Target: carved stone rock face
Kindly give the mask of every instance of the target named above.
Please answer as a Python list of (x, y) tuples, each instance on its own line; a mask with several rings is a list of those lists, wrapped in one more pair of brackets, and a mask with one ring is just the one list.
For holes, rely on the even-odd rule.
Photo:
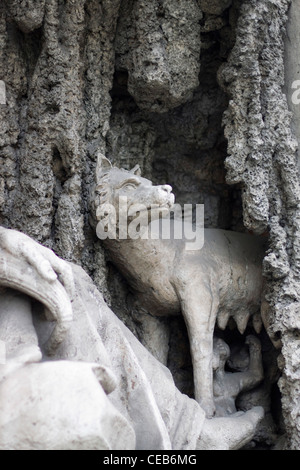
[[(175, 3), (169, 0), (136, 0), (128, 2), (123, 2), (125, 13), (121, 14), (121, 23), (128, 24), (122, 35), (117, 41), (117, 49), (122, 53), (120, 58), (123, 69), (128, 69), (128, 91), (134, 98), (140, 109), (160, 113), (165, 112), (184, 103), (192, 98), (193, 92), (198, 85), (198, 78), (200, 67), (200, 51), (201, 45), (199, 21), (202, 15), (196, 0), (184, 0)], [(132, 42), (132, 36), (135, 36), (136, 40)]]
[(30, 0), (25, 2), (21, 2), (17, 0), (4, 1), (7, 5), (8, 10), (20, 29), (25, 33), (29, 33), (42, 26), (43, 21), (44, 17), (44, 12), (45, 0)]

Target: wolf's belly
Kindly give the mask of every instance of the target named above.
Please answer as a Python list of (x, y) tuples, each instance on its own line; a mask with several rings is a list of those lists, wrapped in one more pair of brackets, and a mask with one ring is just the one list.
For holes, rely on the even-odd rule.
[(158, 279), (155, 279), (155, 282), (144, 283), (139, 285), (139, 291), (137, 292), (137, 296), (144, 308), (150, 313), (155, 316), (160, 316), (179, 315), (181, 312), (181, 308), (180, 303), (178, 297), (174, 288), (168, 280), (166, 283), (164, 283)]

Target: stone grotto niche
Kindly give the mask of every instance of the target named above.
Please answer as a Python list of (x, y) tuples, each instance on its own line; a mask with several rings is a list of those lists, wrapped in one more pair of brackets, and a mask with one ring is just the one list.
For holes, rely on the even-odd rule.
[[(223, 116), (228, 106), (229, 97), (218, 78), (219, 72), (226, 61), (235, 41), (235, 32), (240, 2), (236, 2), (219, 17), (210, 11), (205, 12), (200, 20), (201, 40), (201, 51), (198, 84), (189, 98), (181, 104), (175, 106), (169, 101), (160, 108), (155, 100), (154, 89), (148, 98), (149, 103), (138, 106), (129, 74), (129, 54), (130, 20), (133, 6), (132, 2), (122, 2), (116, 37), (116, 66), (111, 94), (112, 108), (107, 140), (106, 155), (114, 165), (128, 170), (139, 163), (143, 175), (157, 184), (170, 184), (176, 197), (176, 202), (205, 204), (205, 227), (247, 232), (243, 222), (242, 199), (242, 185), (228, 185), (226, 181), (226, 169), (224, 163), (227, 156), (227, 141), (224, 135)], [(268, 337), (258, 314), (247, 321), (229, 318), (225, 327), (216, 325), (215, 338), (223, 338), (230, 350), (230, 356), (226, 362), (225, 369), (228, 373), (241, 373), (249, 368), (249, 346), (246, 339), (252, 336), (258, 339), (261, 356), (263, 372), (258, 373), (258, 380), (244, 390), (240, 389), (235, 398), (236, 411), (249, 409), (254, 405), (264, 405), (266, 417), (249, 447), (271, 448), (282, 431), (282, 422), (280, 402), (276, 397), (280, 395), (276, 384), (280, 375), (276, 361), (278, 354)], [(194, 398), (193, 370), (187, 331), (183, 317), (158, 318), (148, 313), (145, 305), (136, 304), (129, 285), (120, 272), (108, 261), (108, 285), (113, 310), (156, 358), (169, 368), (180, 391)]]
[[(0, 287), (0, 341), (7, 343), (9, 381), (0, 369), (0, 385), (7, 392), (32, 382), (41, 404), (47, 427), (47, 410), (51, 409), (49, 443), (31, 424), (36, 412), (24, 398), (0, 409), (0, 418), (25, 408), (25, 431), (32, 440), (18, 440), (12, 427), (0, 435), (0, 448), (10, 448), (15, 441), (26, 447), (125, 449), (216, 449), (260, 449), (299, 448), (299, 279), (299, 180), (296, 161), (296, 143), (288, 98), (295, 65), (291, 57), (291, 44), (283, 42), (290, 4), (297, 12), (298, 0), (178, 0), (58, 0), (21, 2), (4, 0), (0, 4)], [(198, 272), (186, 283), (185, 270), (172, 287), (177, 296), (170, 315), (157, 315), (150, 302), (139, 301), (133, 272), (118, 260), (119, 248), (102, 242), (96, 234), (98, 208), (113, 193), (115, 175), (142, 178), (141, 190), (151, 187), (156, 198), (172, 200), (169, 184), (179, 204), (205, 204), (205, 229), (212, 234), (210, 242), (237, 260), (236, 290), (237, 296), (226, 308), (217, 313), (213, 301), (209, 310), (216, 313), (215, 321), (206, 322), (212, 332), (207, 350), (198, 354), (195, 344), (203, 332), (194, 317), (193, 305), (206, 305), (206, 285), (227, 269), (215, 261), (213, 249), (203, 273), (203, 283), (196, 284)], [(104, 429), (87, 422), (92, 435), (68, 439), (60, 424), (65, 421), (76, 432), (74, 409), (81, 409), (79, 374), (86, 380), (85, 401), (97, 400), (95, 411), (100, 423), (110, 420)], [(61, 417), (51, 406), (51, 400), (60, 400), (58, 388), (49, 390), (48, 375), (59, 382), (64, 394), (72, 383), (72, 393)], [(249, 264), (240, 261), (238, 250), (249, 239)], [(245, 287), (249, 269), (254, 294), (248, 302)], [(296, 36), (297, 25), (289, 13), (288, 34)], [(196, 300), (185, 287), (190, 285), (204, 296)], [(19, 332), (14, 332), (12, 311), (18, 319)], [(261, 308), (257, 300), (262, 287), (264, 292)], [(27, 366), (15, 370), (14, 360)], [(161, 381), (163, 393), (157, 389), (155, 379)], [(88, 406), (83, 411), (89, 418), (93, 414)], [(235, 231), (232, 240), (223, 231)], [(263, 271), (256, 271), (257, 263), (262, 261)], [(203, 383), (194, 379), (203, 373)]]

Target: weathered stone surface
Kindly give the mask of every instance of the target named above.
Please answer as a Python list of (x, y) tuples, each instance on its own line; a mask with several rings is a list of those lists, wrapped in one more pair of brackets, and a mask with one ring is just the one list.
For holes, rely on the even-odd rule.
[(184, 103), (192, 98), (192, 94), (198, 84), (198, 78), (200, 66), (200, 49), (201, 45), (199, 21), (202, 15), (196, 0), (184, 0), (175, 4), (169, 0), (133, 0), (129, 2), (123, 2), (122, 7), (119, 26), (122, 32), (118, 37), (116, 49), (119, 54), (118, 66), (128, 71), (128, 90), (140, 108), (155, 112), (165, 112)]
[(266, 284), (265, 302), (262, 310), (267, 330), (276, 345), (280, 347), (281, 337), (283, 360), (280, 364), (283, 370), (283, 376), (280, 382), (283, 396), (285, 422), (292, 448), (299, 448), (299, 435), (297, 403), (299, 398), (296, 385), (299, 380), (296, 371), (300, 364), (295, 353), (298, 340), (299, 294), (299, 175), (297, 169), (296, 149), (298, 144), (291, 130), (291, 114), (288, 109), (286, 96), (281, 92), (284, 85), (284, 35), (288, 9), (290, 2), (285, 0), (276, 2), (254, 2), (250, 0), (244, 2), (241, 7), (237, 30), (237, 40), (228, 62), (220, 74), (221, 80), (228, 89), (231, 100), (225, 118), (225, 134), (228, 138), (227, 179), (229, 183), (243, 183), (243, 198), (244, 222), (247, 228), (261, 234), (266, 230), (269, 234), (269, 249), (264, 261)]
[(29, 364), (11, 373), (6, 380), (0, 383), (0, 394), (2, 398), (0, 408), (0, 450), (133, 450), (135, 446), (135, 437), (133, 429), (111, 403), (97, 380), (98, 366), (94, 364), (66, 361), (54, 361), (41, 364)]
[[(286, 325), (288, 330), (282, 337), (283, 341), (283, 347), (282, 352), (284, 359), (284, 363), (283, 376), (280, 382), (281, 391), (283, 396), (282, 402), (285, 414), (285, 421), (288, 434), (288, 441), (287, 445), (294, 449), (298, 449), (300, 444), (299, 431), (299, 418), (300, 416), (298, 403), (299, 399), (299, 366), (300, 362), (299, 353), (299, 323), (298, 318), (300, 310), (298, 294), (299, 292), (299, 278), (294, 275), (293, 284), (285, 285), (285, 291), (289, 289), (297, 293), (297, 302), (289, 305), (284, 311), (283, 325)], [(285, 41), (285, 52), (284, 56), (285, 62), (285, 91), (289, 108), (292, 113), (292, 129), (298, 142), (297, 156), (298, 170), (300, 167), (300, 160), (299, 156), (300, 142), (300, 109), (298, 99), (299, 82), (294, 82), (300, 79), (299, 72), (299, 48), (300, 38), (299, 31), (300, 9), (300, 4), (299, 0), (293, 0), (291, 3), (287, 25), (287, 33)], [(299, 229), (293, 233), (293, 263), (291, 267), (295, 274), (299, 263)], [(297, 215), (297, 222), (299, 225), (299, 215)], [(278, 318), (277, 325), (282, 320)], [(295, 208), (295, 214), (300, 214), (296, 210)], [(280, 331), (284, 330), (281, 325)]]
[(6, 7), (8, 11), (11, 15), (14, 20), (17, 24), (21, 31), (25, 33), (29, 33), (42, 26), (43, 21), (45, 12), (45, 0), (33, 0), (25, 1), (11, 0), (7, 1), (5, 0)]
[[(299, 50), (300, 34), (298, 26), (300, 18), (300, 5), (299, 0), (293, 0), (290, 5), (288, 16), (286, 37), (285, 38), (284, 60), (285, 72), (285, 76), (284, 91), (286, 95), (288, 106), (292, 113), (292, 117), (291, 121), (292, 125), (292, 129), (299, 144), (300, 141), (300, 118), (299, 95), (299, 88), (300, 86), (298, 80), (300, 80), (299, 61)], [(297, 154), (298, 158), (298, 166), (300, 166), (299, 145), (298, 146)]]
[(231, 4), (233, 0), (198, 0), (199, 5), (203, 12), (208, 13), (215, 15), (219, 15), (223, 13), (224, 10), (228, 8)]
[(192, 102), (187, 103), (166, 113), (143, 113), (126, 93), (127, 80), (123, 73), (116, 72), (113, 93), (112, 113), (109, 130), (107, 134), (107, 146), (106, 155), (115, 165), (128, 169), (139, 163), (144, 176), (159, 184), (171, 184), (176, 195), (176, 200), (182, 204), (191, 202), (205, 205), (205, 223), (207, 227), (242, 229), (239, 188), (230, 188), (225, 182), (224, 161), (226, 154), (226, 143), (222, 131), (222, 116), (228, 104), (228, 98), (218, 85), (216, 77), (218, 68), (222, 64), (217, 47), (211, 46), (208, 50), (202, 51), (200, 78), (200, 84), (194, 93)]
[(63, 3), (59, 0), (52, 0), (48, 2), (32, 2), (29, 9), (24, 2), (2, 2), (0, 8), (0, 60), (1, 78), (6, 86), (6, 105), (0, 105), (1, 120), (0, 139), (1, 152), (0, 161), (0, 195), (1, 224), (19, 229), (52, 248), (65, 258), (89, 266), (105, 290), (103, 253), (88, 224), (89, 193), (93, 180), (97, 150), (105, 148), (105, 135), (109, 126), (110, 102), (109, 89), (111, 88), (114, 69), (114, 54), (113, 43), (118, 13), (119, 0), (102, 5), (96, 0)]
[[(149, 23), (135, 6), (142, 5), (141, 1), (58, 0), (17, 2), (6, 0), (0, 3), (0, 80), (5, 84), (6, 98), (0, 102), (0, 225), (17, 228), (53, 249), (61, 256), (84, 266), (127, 325), (147, 344), (153, 330), (157, 343), (164, 344), (158, 357), (171, 365), (175, 376), (190, 367), (189, 358), (182, 363), (177, 353), (167, 359), (168, 349), (165, 345), (172, 329), (168, 323), (150, 320), (145, 311), (140, 324), (128, 300), (129, 287), (119, 273), (108, 267), (105, 252), (89, 224), (89, 199), (94, 180), (98, 152), (104, 153), (116, 164), (128, 169), (139, 163), (146, 177), (160, 184), (172, 184), (179, 202), (206, 203), (205, 226), (245, 231), (241, 218), (243, 210), (246, 229), (269, 235), (270, 249), (265, 259), (267, 303), (263, 305), (265, 325), (277, 348), (283, 346), (281, 387), (283, 410), (288, 440), (294, 449), (299, 446), (297, 338), (298, 322), (299, 265), (298, 179), (295, 156), (296, 146), (290, 127), (299, 142), (298, 109), (291, 101), (290, 86), (298, 77), (294, 72), (298, 65), (298, 0), (254, 1), (186, 1), (182, 26), (178, 2), (144, 2), (149, 18)], [(228, 98), (230, 103), (224, 122), (228, 142), (227, 183), (224, 166), (227, 151), (221, 123), (222, 114), (228, 106)], [(169, 54), (153, 56), (152, 46), (163, 47), (169, 37)], [(283, 93), (283, 55), (285, 54), (287, 103), (293, 113), (292, 120)], [(285, 53), (282, 41), (289, 4), (291, 8)], [(178, 63), (175, 52), (178, 45), (183, 46), (182, 61)], [(169, 356), (174, 350), (175, 335), (170, 340)], [(142, 54), (155, 63), (155, 67), (145, 63)], [(138, 85), (139, 78), (147, 91), (144, 95)], [(275, 368), (267, 357), (264, 368)], [(152, 71), (151, 80), (147, 82), (146, 70)], [(217, 85), (216, 75), (220, 66), (219, 81), (221, 88)], [(146, 26), (152, 23), (154, 37)], [(161, 78), (158, 86), (153, 85), (157, 76)], [(186, 386), (185, 379), (178, 386)]]

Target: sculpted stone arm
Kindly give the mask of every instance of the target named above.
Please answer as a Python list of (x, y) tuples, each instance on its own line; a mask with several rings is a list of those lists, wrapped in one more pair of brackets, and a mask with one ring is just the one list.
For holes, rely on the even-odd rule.
[(60, 279), (71, 299), (72, 299), (74, 286), (72, 270), (64, 261), (56, 256), (53, 251), (41, 245), (33, 240), (28, 236), (15, 230), (7, 229), (0, 227), (0, 247), (13, 255), (17, 258), (26, 260), (39, 274), (43, 279), (51, 283), (57, 279), (57, 275), (60, 274)]
[(48, 354), (52, 354), (60, 343), (63, 341), (65, 334), (72, 319), (72, 307), (71, 302), (73, 298), (74, 290), (74, 286), (72, 270), (68, 264), (56, 256), (54, 252), (36, 242), (26, 235), (17, 231), (0, 227), (0, 286), (9, 287), (18, 290), (39, 301), (46, 307), (47, 320), (56, 321), (56, 326), (46, 346)]

